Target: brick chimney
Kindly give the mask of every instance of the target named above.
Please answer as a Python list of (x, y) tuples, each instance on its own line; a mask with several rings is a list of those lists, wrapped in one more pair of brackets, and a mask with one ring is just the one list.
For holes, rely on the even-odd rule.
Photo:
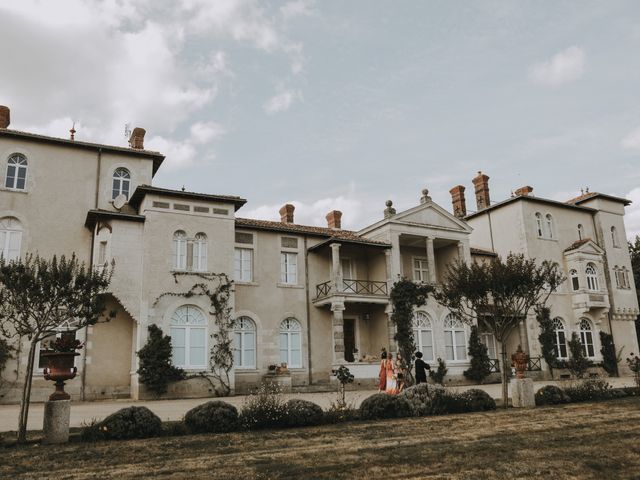
[(295, 208), (294, 205), (290, 204), (285, 204), (279, 211), (279, 212), (281, 216), (281, 222), (284, 223), (294, 223), (294, 212)]
[(328, 228), (335, 229), (341, 229), (341, 222), (342, 212), (337, 210), (332, 210), (334, 211), (329, 212), (326, 216)]
[(0, 105), (0, 128), (5, 129), (9, 128), (10, 122), (10, 111), (9, 107)]
[(145, 129), (136, 126), (131, 134), (129, 141), (130, 147), (134, 149), (144, 150), (144, 138), (146, 133)]
[(466, 206), (466, 202), (464, 193), (465, 191), (465, 187), (461, 185), (457, 185), (449, 191), (452, 197), (452, 201), (453, 211), (454, 215), (459, 218), (463, 218), (467, 215)]
[(482, 210), (490, 206), (490, 202), (489, 187), (488, 181), (490, 177), (484, 174), (480, 171), (478, 171), (478, 175), (472, 180), (475, 188), (476, 202), (478, 211)]
[(533, 192), (533, 187), (529, 186), (524, 186), (520, 188), (519, 188), (514, 191), (514, 195), (517, 196), (527, 196), (531, 193)]

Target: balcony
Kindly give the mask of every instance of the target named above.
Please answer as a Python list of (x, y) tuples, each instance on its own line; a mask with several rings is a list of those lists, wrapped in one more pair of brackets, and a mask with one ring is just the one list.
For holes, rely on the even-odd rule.
[(345, 302), (384, 303), (388, 303), (388, 285), (386, 281), (376, 281), (353, 279), (343, 279), (339, 284), (339, 288), (335, 288), (336, 286), (333, 281), (328, 281), (321, 283), (316, 286), (316, 298), (312, 301), (317, 307), (331, 302), (331, 297), (337, 296), (344, 297)]
[(610, 308), (608, 295), (606, 293), (596, 292), (588, 292), (581, 291), (577, 292), (574, 292), (572, 296), (572, 308), (581, 314), (586, 313), (592, 310), (603, 309), (608, 310)]

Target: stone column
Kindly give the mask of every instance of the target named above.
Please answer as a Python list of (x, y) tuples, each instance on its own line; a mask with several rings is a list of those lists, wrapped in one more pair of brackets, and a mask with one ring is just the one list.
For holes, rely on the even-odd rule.
[(332, 318), (333, 348), (333, 364), (340, 364), (345, 362), (344, 353), (344, 333), (343, 326), (344, 324), (343, 313), (345, 309), (344, 303), (340, 302), (335, 302), (331, 304)]
[(70, 415), (70, 400), (56, 400), (54, 401), (46, 401), (44, 408), (43, 435), (43, 444), (58, 444), (68, 442), (69, 437)]
[(430, 283), (435, 284), (436, 282), (436, 270), (434, 248), (434, 241), (433, 237), (426, 237), (426, 249), (428, 266), (429, 280)]
[(343, 284), (342, 273), (340, 258), (340, 243), (332, 243), (330, 245), (332, 253), (332, 274), (333, 290), (335, 294), (342, 291)]
[(400, 234), (392, 232), (391, 235), (391, 246), (392, 244), (391, 253), (391, 275), (392, 283), (399, 279), (402, 274), (402, 267), (401, 262), (400, 245), (399, 240)]
[(385, 249), (385, 266), (386, 272), (387, 288), (387, 292), (389, 295), (394, 282), (392, 274), (392, 264), (391, 253), (392, 255), (391, 249)]
[(387, 316), (387, 325), (389, 348), (388, 352), (393, 353), (397, 352), (398, 348), (395, 339), (395, 335), (397, 330), (395, 325), (391, 319), (392, 313), (392, 305), (390, 304), (385, 308), (385, 312)]

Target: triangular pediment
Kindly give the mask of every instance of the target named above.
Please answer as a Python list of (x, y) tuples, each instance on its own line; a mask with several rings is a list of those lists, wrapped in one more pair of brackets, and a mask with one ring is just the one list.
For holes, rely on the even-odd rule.
[(459, 219), (438, 205), (432, 202), (427, 202), (395, 215), (392, 219), (395, 222), (416, 225), (423, 225), (438, 228), (468, 232), (471, 232), (471, 227), (465, 222)]
[(565, 250), (565, 254), (567, 255), (575, 253), (587, 254), (596, 255), (600, 255), (604, 254), (604, 250), (596, 244), (593, 240), (589, 239), (585, 239), (580, 241), (575, 242)]

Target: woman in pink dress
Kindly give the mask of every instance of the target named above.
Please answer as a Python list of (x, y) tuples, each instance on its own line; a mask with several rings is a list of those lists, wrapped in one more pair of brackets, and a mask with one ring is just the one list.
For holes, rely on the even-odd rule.
[(386, 371), (386, 367), (387, 353), (384, 349), (381, 353), (381, 359), (379, 375), (379, 392), (384, 392), (386, 388), (386, 380), (387, 376)]
[(386, 384), (385, 393), (389, 394), (394, 395), (398, 393), (397, 386), (396, 371), (394, 363), (392, 354), (388, 354), (386, 361), (385, 359), (386, 380)]

